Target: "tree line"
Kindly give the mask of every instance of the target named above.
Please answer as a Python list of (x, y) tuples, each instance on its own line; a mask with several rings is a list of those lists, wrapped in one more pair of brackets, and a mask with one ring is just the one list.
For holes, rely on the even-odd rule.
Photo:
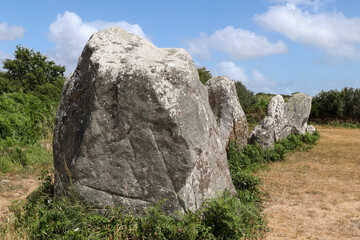
[(346, 87), (341, 90), (342, 91), (336, 90), (322, 91), (313, 98), (312, 103), (312, 108), (310, 118), (310, 120), (319, 123), (327, 123), (333, 121), (338, 121), (341, 123), (347, 122), (348, 123), (360, 123), (360, 89), (356, 88)]

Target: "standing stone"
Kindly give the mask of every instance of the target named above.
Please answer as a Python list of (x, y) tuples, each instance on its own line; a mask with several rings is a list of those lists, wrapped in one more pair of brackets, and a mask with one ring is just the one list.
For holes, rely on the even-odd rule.
[(218, 125), (220, 130), (220, 133), (223, 144), (227, 147), (231, 141), (235, 140), (240, 147), (244, 147), (247, 143), (248, 127), (246, 117), (244, 112), (239, 102), (234, 81), (233, 81), (228, 78), (223, 76), (214, 77), (206, 82), (206, 86), (208, 90), (209, 96), (209, 100), (211, 108), (215, 116)]
[(205, 199), (212, 198), (226, 189), (235, 192), (229, 171), (225, 150), (223, 146), (216, 121), (209, 104), (207, 90), (199, 80), (196, 67), (187, 52), (182, 49), (159, 49), (149, 42), (120, 28), (110, 28), (93, 35), (85, 46), (76, 69), (65, 83), (56, 117), (53, 142), (54, 148), (55, 190), (57, 194), (62, 194), (72, 188), (83, 199), (88, 201), (100, 210), (108, 206), (120, 206), (129, 213), (142, 214), (149, 204), (166, 199), (163, 209), (169, 213), (176, 211), (198, 210)]
[(309, 132), (315, 132), (315, 128), (313, 129), (308, 127), (307, 124), (311, 109), (311, 97), (302, 93), (297, 93), (292, 96), (286, 104), (280, 94), (272, 98), (268, 107), (267, 115), (254, 129), (251, 133), (248, 140), (250, 144), (257, 142), (264, 149), (274, 146), (274, 142), (286, 138), (291, 134), (305, 134), (305, 131), (309, 128)]
[(270, 148), (274, 146), (275, 131), (274, 124), (274, 118), (269, 116), (266, 116), (259, 124), (255, 126), (248, 139), (249, 144), (253, 144), (256, 142), (259, 144), (262, 149)]
[(271, 99), (268, 107), (268, 111), (267, 112), (268, 116), (273, 118), (274, 126), (273, 124), (274, 132), (275, 135), (273, 140), (278, 141), (282, 139), (280, 135), (281, 130), (285, 127), (285, 103), (283, 98), (281, 95), (277, 95)]
[(288, 137), (289, 133), (300, 134), (305, 134), (308, 119), (311, 111), (311, 107), (312, 99), (311, 97), (303, 93), (296, 93), (288, 101), (285, 106), (285, 129), (281, 132), (282, 138)]

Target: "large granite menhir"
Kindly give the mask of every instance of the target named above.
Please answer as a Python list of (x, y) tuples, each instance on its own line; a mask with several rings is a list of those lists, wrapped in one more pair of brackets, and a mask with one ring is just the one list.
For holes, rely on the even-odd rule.
[(164, 206), (165, 210), (170, 213), (176, 210), (183, 211), (189, 209), (193, 211), (198, 210), (205, 199), (214, 197), (226, 189), (235, 194), (228, 166), (226, 152), (215, 117), (208, 101), (208, 91), (199, 80), (197, 69), (187, 52), (182, 49), (159, 49), (149, 42), (120, 28), (111, 28), (93, 35), (85, 46), (76, 69), (65, 83), (56, 117), (53, 145), (54, 149), (55, 184), (56, 195), (63, 194), (71, 188), (83, 199), (91, 203), (100, 210), (107, 206), (122, 206), (128, 213), (141, 214), (148, 205), (159, 200), (167, 199)]

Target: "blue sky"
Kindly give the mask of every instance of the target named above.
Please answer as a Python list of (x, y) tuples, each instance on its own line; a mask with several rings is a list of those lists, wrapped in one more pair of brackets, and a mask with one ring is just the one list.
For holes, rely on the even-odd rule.
[(225, 75), (236, 81), (242, 81), (247, 87), (256, 92), (264, 92), (288, 94), (299, 91), (313, 96), (322, 90), (341, 89), (346, 86), (360, 88), (360, 0), (268, 0), (236, 1), (224, 0), (220, 1), (184, 0), (180, 1), (158, 0), (138, 0), (126, 1), (104, 0), (100, 1), (88, 0), (3, 0), (0, 9), (0, 59), (11, 58), (18, 44), (42, 52), (58, 63), (67, 67), (67, 75), (74, 70), (79, 56), (86, 42), (92, 33), (113, 26), (119, 26), (149, 40), (158, 47), (175, 48), (185, 48), (199, 67), (204, 66), (211, 71), (213, 75)]

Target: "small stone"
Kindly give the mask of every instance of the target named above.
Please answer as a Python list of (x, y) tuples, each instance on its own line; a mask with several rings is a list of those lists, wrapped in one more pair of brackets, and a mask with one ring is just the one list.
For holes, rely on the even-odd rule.
[(316, 130), (316, 128), (312, 125), (308, 125), (306, 129), (306, 133), (307, 132), (311, 134), (314, 134)]

